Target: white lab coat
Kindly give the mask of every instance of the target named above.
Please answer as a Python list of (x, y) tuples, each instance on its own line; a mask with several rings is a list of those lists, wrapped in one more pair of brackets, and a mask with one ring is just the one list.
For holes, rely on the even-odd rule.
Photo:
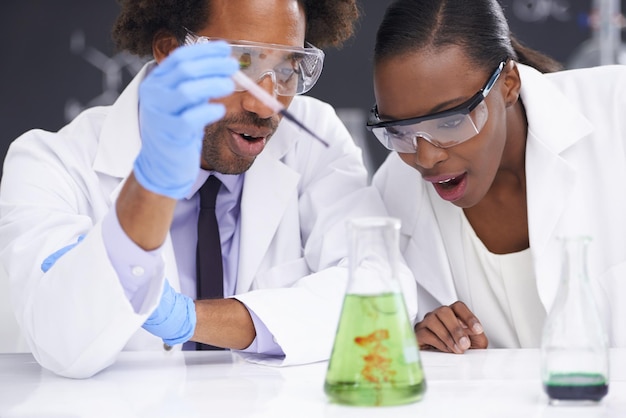
[[(25, 133), (12, 144), (6, 158), (0, 196), (0, 260), (8, 270), (17, 319), (35, 357), (40, 364), (58, 374), (74, 377), (88, 377), (112, 364), (122, 349), (163, 349), (162, 341), (140, 328), (159, 301), (163, 282), (166, 276), (174, 289), (180, 288), (173, 248), (169, 236), (163, 246), (162, 268), (150, 273), (154, 276), (143, 306), (136, 314), (126, 297), (107, 255), (102, 237), (101, 220), (112, 206), (141, 146), (138, 125), (137, 88), (145, 73), (145, 67), (122, 94), (113, 106), (94, 108), (83, 113), (57, 134), (36, 130)], [(241, 233), (236, 296), (259, 316), (286, 354), (285, 359), (265, 359), (282, 365), (327, 360), (331, 350), (347, 279), (345, 221), (351, 216), (387, 214), (375, 189), (366, 188), (367, 174), (362, 162), (361, 153), (330, 106), (312, 98), (295, 97), (289, 110), (331, 143), (328, 149), (287, 121), (281, 123), (277, 132), (246, 174), (241, 203)], [(82, 242), (63, 256), (45, 275), (40, 267), (43, 260), (57, 250), (74, 242), (83, 234), (87, 234)], [(404, 278), (409, 315), (414, 319), (417, 311), (414, 280), (407, 268)]]
[[(610, 343), (615, 346), (626, 346), (626, 208), (626, 66), (611, 66), (543, 75), (530, 67), (519, 65), (522, 80), (521, 95), (529, 122), (526, 156), (526, 180), (530, 247), (540, 300), (548, 312), (552, 305), (560, 276), (561, 247), (556, 237), (583, 234), (592, 238), (588, 254), (588, 270), (608, 331)], [(404, 163), (393, 152), (374, 175), (373, 182), (382, 195), (390, 214), (402, 220), (401, 249), (418, 283), (419, 319), (439, 306), (450, 304), (458, 300), (457, 291), (467, 289), (468, 281), (461, 232), (462, 209), (440, 198), (431, 185), (423, 181), (419, 173)], [(466, 302), (472, 310), (472, 300)]]

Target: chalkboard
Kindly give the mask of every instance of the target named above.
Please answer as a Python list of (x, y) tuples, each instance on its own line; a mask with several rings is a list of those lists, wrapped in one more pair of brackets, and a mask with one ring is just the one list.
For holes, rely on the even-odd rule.
[[(111, 103), (143, 64), (143, 60), (115, 51), (110, 36), (110, 28), (119, 10), (117, 3), (113, 0), (90, 2), (75, 0), (7, 0), (0, 4), (0, 36), (4, 39), (2, 63), (0, 67), (0, 155), (3, 159), (10, 142), (28, 129), (37, 128), (56, 131), (85, 107)], [(371, 78), (371, 55), (376, 29), (390, 0), (364, 0), (360, 3), (363, 16), (359, 24), (357, 35), (340, 50), (328, 50), (324, 71), (318, 83), (309, 94), (334, 104), (365, 153), (365, 157), (370, 170), (375, 170), (388, 152), (363, 128), (369, 109), (374, 101)], [(502, 1), (513, 32), (526, 44), (565, 62), (590, 35), (587, 17), (592, 4), (589, 0), (510, 0)]]

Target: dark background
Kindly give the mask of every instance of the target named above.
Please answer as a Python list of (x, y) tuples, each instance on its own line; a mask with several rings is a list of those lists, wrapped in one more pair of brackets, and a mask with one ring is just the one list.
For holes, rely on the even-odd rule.
[[(57, 130), (68, 122), (83, 108), (112, 102), (142, 65), (141, 61), (125, 54), (115, 53), (110, 36), (110, 29), (119, 9), (115, 0), (86, 1), (76, 0), (4, 0), (0, 5), (0, 39), (4, 39), (0, 75), (0, 162), (3, 162), (9, 143), (22, 133), (33, 128)], [(341, 50), (328, 50), (323, 74), (316, 85), (308, 94), (332, 103), (358, 142), (365, 150), (366, 164), (373, 171), (388, 153), (364, 127), (368, 112), (374, 100), (371, 82), (371, 58), (376, 29), (390, 0), (360, 0), (362, 15), (356, 37), (347, 42)], [(521, 41), (566, 64), (591, 34), (587, 19), (593, 0), (502, 0), (511, 29)]]

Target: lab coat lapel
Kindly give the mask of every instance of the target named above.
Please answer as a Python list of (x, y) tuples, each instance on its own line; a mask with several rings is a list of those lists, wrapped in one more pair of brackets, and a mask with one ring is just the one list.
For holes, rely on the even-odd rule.
[(559, 275), (559, 248), (554, 238), (556, 226), (566, 207), (568, 197), (575, 188), (576, 180), (575, 170), (564, 161), (559, 155), (552, 152), (540, 141), (533, 134), (529, 134), (526, 152), (526, 166), (527, 198), (529, 233), (530, 246), (534, 261), (538, 292), (543, 304), (546, 309), (550, 307), (555, 294)]
[(297, 195), (296, 188), (299, 181), (300, 175), (272, 156), (272, 150), (266, 149), (257, 159), (245, 175), (241, 204), (241, 231), (237, 286), (237, 293), (249, 291), (257, 271), (271, 244), (286, 208), (293, 197)]
[[(110, 202), (115, 202), (128, 176), (132, 171), (134, 161), (141, 148), (141, 138), (139, 129), (138, 100), (138, 90), (140, 82), (144, 79), (147, 73), (154, 64), (148, 62), (129, 84), (116, 101), (110, 108), (100, 134), (100, 138), (96, 155), (93, 166), (95, 171), (115, 178), (120, 178), (120, 182), (109, 195)], [(170, 284), (175, 290), (180, 291), (180, 286), (176, 261), (170, 234), (168, 234), (162, 248), (162, 252), (165, 262), (165, 274)]]
[(545, 76), (531, 68), (518, 64), (522, 80), (521, 100), (524, 105), (528, 122), (528, 130), (526, 146), (526, 166), (527, 200), (531, 246), (538, 255), (544, 250), (560, 216), (566, 208), (566, 199), (574, 189), (576, 180), (576, 172), (560, 154), (590, 131), (590, 125), (569, 103), (558, 89), (546, 80)]
[(111, 107), (101, 130), (97, 153), (93, 165), (95, 171), (119, 178), (126, 178), (132, 170), (133, 164), (141, 148), (141, 140), (139, 128), (138, 97), (139, 85), (153, 64), (148, 63), (144, 66), (137, 76), (133, 79)]
[(577, 181), (575, 169), (568, 165), (566, 161), (546, 147), (544, 143), (530, 133), (527, 141), (526, 158), (527, 205), (528, 209), (530, 245), (536, 255), (544, 253), (559, 219), (566, 208), (568, 197), (574, 189)]
[(548, 310), (551, 305), (558, 286), (560, 249), (555, 235), (557, 226), (567, 207), (569, 198), (575, 189), (578, 180), (576, 169), (563, 157), (568, 148), (588, 135), (593, 130), (590, 122), (578, 112), (556, 87), (548, 81), (549, 77), (531, 68), (518, 64), (522, 80), (521, 99), (525, 107), (528, 124), (528, 132), (526, 146), (526, 172), (528, 216), (530, 248), (534, 259), (538, 291), (544, 305)]

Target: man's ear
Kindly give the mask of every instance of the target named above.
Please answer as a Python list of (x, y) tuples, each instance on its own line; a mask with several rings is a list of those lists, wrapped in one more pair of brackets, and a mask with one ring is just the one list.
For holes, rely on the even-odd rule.
[(516, 103), (519, 97), (521, 86), (521, 80), (516, 62), (510, 59), (506, 66), (504, 72), (505, 100), (506, 106), (509, 107)]
[(175, 35), (167, 30), (161, 29), (154, 35), (152, 45), (154, 59), (159, 63), (163, 60), (175, 49), (180, 45)]

